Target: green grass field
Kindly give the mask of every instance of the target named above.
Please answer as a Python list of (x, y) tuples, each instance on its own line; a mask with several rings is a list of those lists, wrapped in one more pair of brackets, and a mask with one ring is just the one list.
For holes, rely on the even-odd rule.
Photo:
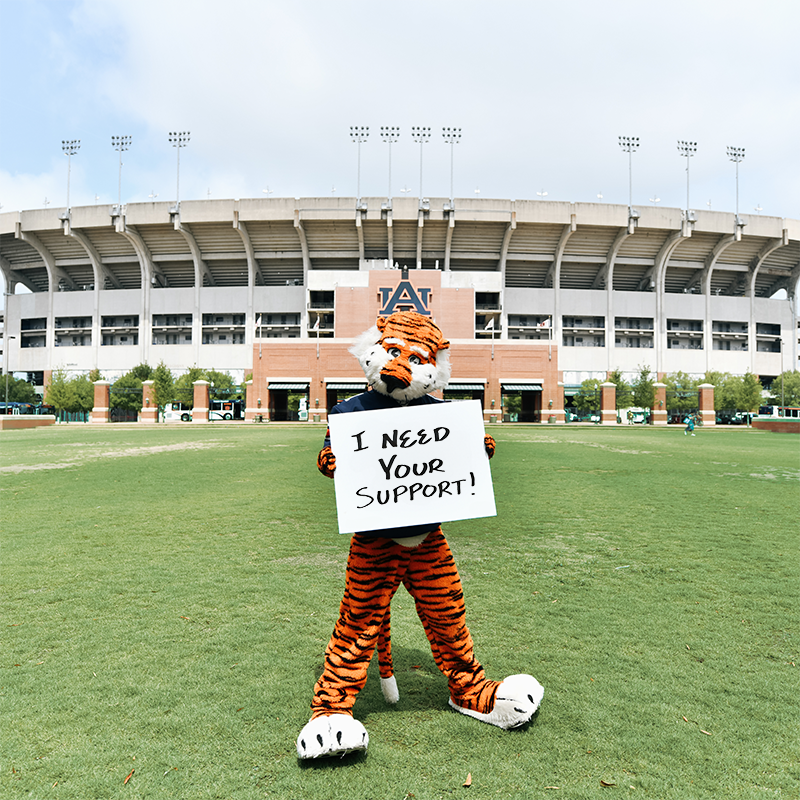
[(530, 671), (546, 688), (542, 711), (524, 731), (505, 732), (447, 710), (446, 682), (436, 669), (409, 596), (401, 589), (393, 604), (393, 645), (401, 701), (392, 709), (382, 702), (376, 668), (354, 709), (372, 737), (368, 755), (306, 765), (298, 762), (294, 749), (341, 597), (348, 539), (336, 533), (333, 485), (314, 468), (323, 431), (320, 426), (72, 426), (0, 433), (1, 486), (0, 795), (4, 798), (242, 798), (425, 800), (436, 798), (799, 798), (800, 685), (798, 665), (800, 438), (745, 429), (700, 429), (693, 439), (677, 428), (492, 426), (499, 446), (492, 465), (499, 516), (444, 526), (464, 579), (469, 622), (479, 656), (491, 678)]

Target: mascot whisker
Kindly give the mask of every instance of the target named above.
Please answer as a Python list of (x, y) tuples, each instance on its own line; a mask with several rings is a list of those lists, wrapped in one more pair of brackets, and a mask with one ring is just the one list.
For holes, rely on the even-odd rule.
[[(460, 578), (450, 549), (438, 522), (355, 533), (352, 538), (346, 573), (346, 584), (337, 622), (325, 652), (323, 673), (314, 687), (310, 719), (297, 738), (297, 754), (303, 760), (367, 750), (369, 736), (363, 725), (351, 716), (356, 697), (367, 681), (367, 667), (377, 645), (383, 694), (390, 703), (400, 698), (392, 669), (389, 612), (391, 600), (401, 583), (414, 599), (416, 610), (428, 638), (436, 665), (448, 680), (449, 704), (456, 711), (504, 729), (518, 728), (533, 718), (545, 692), (535, 677), (518, 673), (498, 682), (487, 678), (474, 653), (473, 639), (466, 624), (464, 599)], [(358, 338), (350, 352), (359, 360), (371, 390), (337, 404), (329, 413), (334, 414), (442, 403), (429, 393), (445, 388), (450, 378), (449, 346), (440, 330), (428, 317), (406, 310), (378, 320), (375, 326)], [(332, 478), (336, 467), (328, 432), (317, 462), (320, 472)], [(483, 440), (488, 457), (494, 455), (495, 441), (489, 435)]]

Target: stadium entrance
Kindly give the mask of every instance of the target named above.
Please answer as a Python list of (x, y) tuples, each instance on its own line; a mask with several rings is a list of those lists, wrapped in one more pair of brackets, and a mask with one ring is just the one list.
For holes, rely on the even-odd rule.
[(537, 423), (542, 421), (542, 410), (541, 406), (542, 384), (502, 383), (502, 394), (503, 422), (524, 422)]

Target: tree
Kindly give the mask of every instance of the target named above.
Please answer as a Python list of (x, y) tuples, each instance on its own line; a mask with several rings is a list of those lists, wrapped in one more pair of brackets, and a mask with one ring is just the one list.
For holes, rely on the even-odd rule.
[(153, 379), (154, 369), (144, 362), (131, 369), (127, 374), (139, 379), (140, 382)]
[(226, 372), (225, 373), (214, 370), (205, 370), (204, 379), (208, 381), (214, 389), (221, 394), (224, 393), (225, 399), (241, 399), (241, 393), (236, 394), (233, 390), (236, 386), (230, 374)]
[(582, 382), (580, 392), (574, 396), (574, 404), (578, 412), (579, 416), (585, 416), (593, 412), (599, 412), (600, 408), (600, 381), (596, 379), (587, 379)]
[(782, 405), (794, 407), (800, 406), (800, 371), (796, 370), (791, 370), (783, 373), (774, 379), (771, 385), (769, 401), (774, 405)]
[(632, 386), (624, 379), (621, 369), (617, 368), (609, 374), (608, 381), (616, 384), (616, 410), (628, 408), (634, 405)]
[(738, 408), (739, 397), (741, 389), (741, 379), (726, 372), (710, 371), (705, 374), (704, 378), (704, 382), (714, 385), (714, 405), (715, 411), (728, 410), (734, 410)]
[(0, 393), (2, 393), (2, 399), (5, 400), (5, 382), (7, 376), (8, 386), (8, 402), (15, 402), (35, 404), (39, 401), (34, 386), (22, 379), (16, 379), (9, 373), (6, 377), (5, 373), (0, 379)]
[(111, 407), (133, 411), (137, 411), (141, 410), (143, 404), (142, 383), (142, 379), (138, 378), (132, 371), (120, 377), (111, 387), (110, 392), (111, 395), (110, 402)]
[(67, 376), (67, 371), (63, 368), (58, 368), (51, 373), (50, 380), (45, 389), (45, 402), (60, 411), (69, 411), (74, 401), (73, 392), (73, 388)]
[(736, 408), (741, 411), (752, 412), (756, 411), (762, 402), (762, 387), (758, 378), (749, 371), (741, 378), (741, 387)]
[(175, 381), (175, 399), (181, 402), (186, 408), (193, 408), (194, 392), (193, 385), (195, 381), (201, 380), (205, 379), (205, 372), (201, 369), (197, 367), (192, 367)]
[(632, 385), (633, 404), (637, 407), (644, 408), (652, 408), (655, 402), (655, 389), (649, 366), (640, 365), (638, 375)]
[(679, 413), (689, 412), (697, 410), (699, 405), (698, 390), (698, 380), (683, 372), (680, 371), (666, 375), (663, 381), (667, 387), (667, 411)]
[(89, 412), (93, 409), (94, 403), (94, 387), (93, 383), (87, 375), (78, 375), (70, 381), (72, 393), (72, 407), (66, 410), (76, 412)]
[(153, 389), (156, 405), (162, 408), (175, 399), (175, 388), (173, 375), (162, 360), (154, 370), (152, 379), (154, 382)]

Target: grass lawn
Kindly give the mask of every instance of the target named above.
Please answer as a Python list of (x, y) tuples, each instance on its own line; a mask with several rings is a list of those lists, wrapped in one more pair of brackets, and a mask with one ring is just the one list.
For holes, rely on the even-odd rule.
[(420, 800), (439, 798), (799, 798), (800, 672), (798, 666), (800, 437), (739, 428), (700, 429), (693, 439), (676, 427), (491, 426), (499, 446), (492, 464), (499, 516), (444, 526), (461, 571), (478, 655), (492, 678), (530, 671), (546, 688), (542, 711), (524, 731), (505, 732), (447, 710), (446, 682), (436, 669), (410, 598), (401, 588), (393, 604), (393, 646), (401, 700), (393, 709), (383, 703), (375, 669), (354, 710), (372, 737), (368, 755), (300, 765), (294, 751), (341, 596), (348, 539), (336, 533), (333, 485), (314, 468), (323, 430), (320, 426), (70, 426), (0, 433), (0, 795), (4, 798), (242, 798)]

